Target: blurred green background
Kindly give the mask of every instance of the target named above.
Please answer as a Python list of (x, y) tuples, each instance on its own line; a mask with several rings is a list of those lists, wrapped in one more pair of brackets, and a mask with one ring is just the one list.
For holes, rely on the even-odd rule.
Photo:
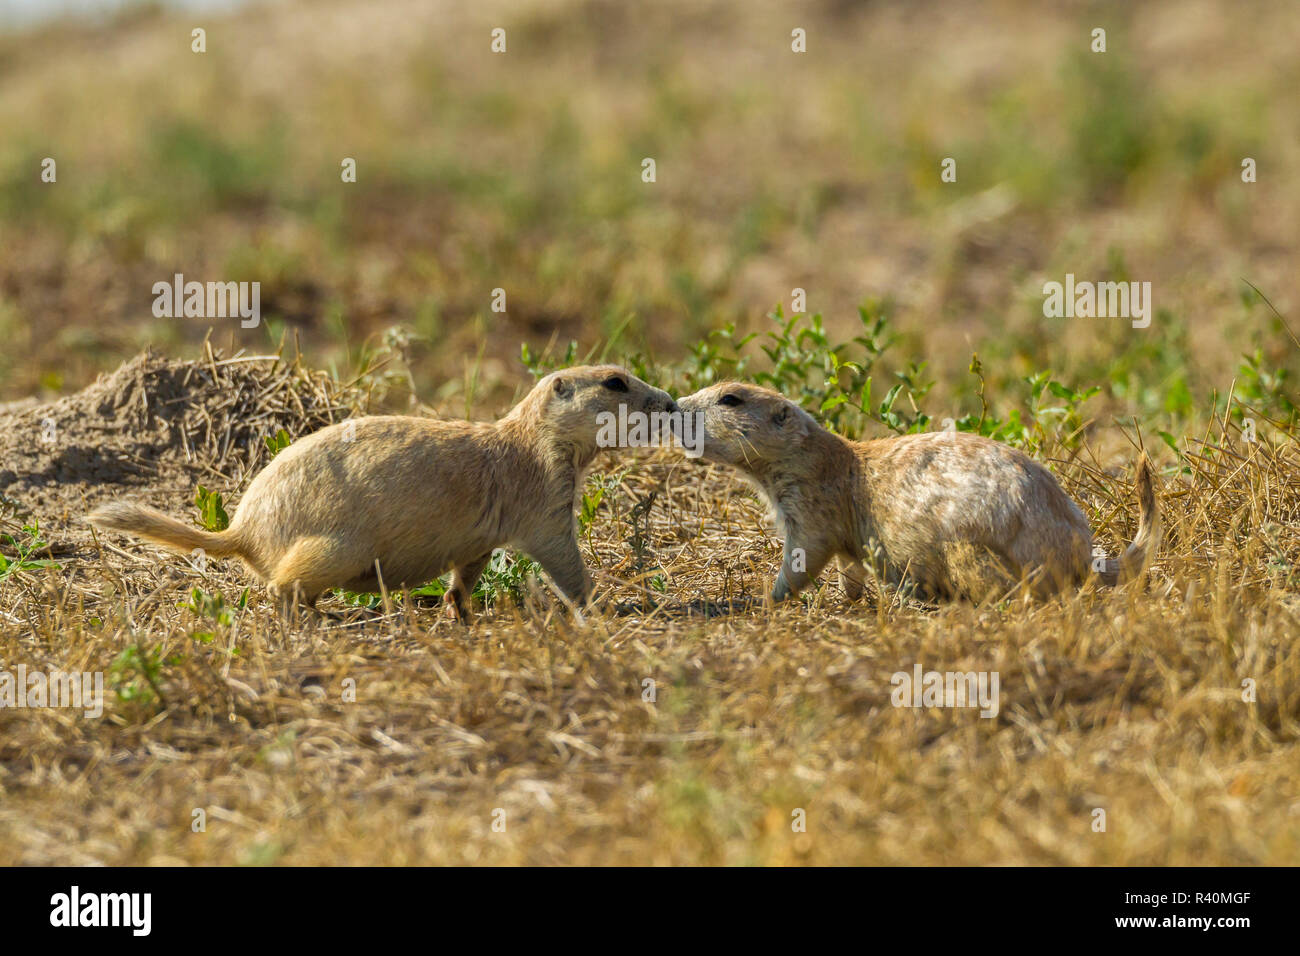
[[(0, 40), (0, 400), (67, 393), (147, 345), (191, 357), (211, 326), (213, 343), (263, 352), (296, 339), (307, 362), (350, 375), (385, 341), (406, 365), (419, 401), (464, 409), (471, 398), (490, 416), (525, 377), (519, 344), (567, 346), (671, 366), (713, 328), (768, 329), (768, 313), (800, 287), (833, 334), (854, 335), (857, 304), (878, 299), (898, 333), (895, 362), (928, 362), (934, 406), (978, 412), (967, 367), (978, 351), (993, 390), (1016, 398), (1026, 376), (1045, 368), (1073, 386), (1102, 385), (1091, 412), (1190, 420), (1244, 374), (1258, 393), (1282, 389), (1298, 353), (1279, 320), (1243, 280), (1253, 283), (1284, 316), (1295, 312), (1300, 211), (1300, 4), (1289, 2), (1088, 3), (724, 2), (287, 2), (193, 10), (147, 3), (9, 27)], [(1081, 279), (1151, 281), (1157, 319), (1143, 331), (1120, 319), (1044, 318), (1042, 284), (1071, 272)], [(197, 281), (261, 281), (263, 324), (153, 317), (151, 286), (179, 272)], [(57, 160), (57, 183), (40, 182), (42, 158)], [(1257, 160), (1258, 183), (1241, 182), (1242, 158)], [(357, 183), (341, 182), (340, 162), (356, 159)], [(807, 53), (791, 52), (792, 29), (807, 31)], [(191, 52), (192, 28), (206, 29), (206, 53)], [(956, 159), (957, 182), (940, 181), (943, 158)], [(506, 29), (507, 52), (490, 51), (494, 27)], [(656, 159), (657, 182), (642, 182), (643, 158)], [(1091, 52), (1095, 27), (1106, 29), (1107, 52)], [(493, 289), (505, 289), (507, 312), (491, 311)]]

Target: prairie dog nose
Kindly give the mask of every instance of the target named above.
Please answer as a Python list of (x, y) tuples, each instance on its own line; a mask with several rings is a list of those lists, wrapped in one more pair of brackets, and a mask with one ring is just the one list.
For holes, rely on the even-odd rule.
[(666, 392), (660, 391), (655, 391), (647, 400), (646, 404), (647, 410), (652, 412), (659, 411), (674, 412), (677, 407), (675, 401)]

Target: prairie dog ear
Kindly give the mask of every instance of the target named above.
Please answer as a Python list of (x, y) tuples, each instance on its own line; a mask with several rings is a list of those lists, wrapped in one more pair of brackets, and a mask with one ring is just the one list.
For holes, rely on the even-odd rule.
[(553, 383), (553, 389), (555, 393), (561, 397), (566, 398), (570, 397), (574, 392), (574, 387), (573, 383), (562, 376), (557, 376)]
[(786, 439), (790, 440), (803, 437), (808, 433), (808, 427), (806, 417), (799, 408), (789, 401), (784, 401), (771, 414), (771, 421), (774, 426), (783, 433)]

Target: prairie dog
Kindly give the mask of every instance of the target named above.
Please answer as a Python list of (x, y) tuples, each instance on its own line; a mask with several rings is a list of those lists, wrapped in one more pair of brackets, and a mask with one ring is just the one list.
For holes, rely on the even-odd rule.
[[(1045, 468), (1006, 444), (965, 432), (924, 433), (862, 442), (848, 441), (822, 428), (810, 414), (772, 389), (726, 382), (698, 391), (679, 402), (682, 418), (703, 416), (703, 458), (738, 468), (770, 502), (784, 545), (783, 563), (770, 596), (778, 602), (806, 587), (833, 557), (839, 556), (841, 581), (850, 600), (860, 597), (867, 568), (885, 585), (905, 588), (926, 599), (965, 597), (978, 602), (1028, 577), (1039, 594), (1082, 582), (1093, 568), (1092, 535), (1085, 516)], [(1149, 463), (1143, 455), (1136, 470), (1140, 517), (1136, 538), (1118, 561), (1101, 559), (1097, 576), (1106, 584), (1141, 568), (1158, 545), (1158, 513)]]
[(590, 598), (591, 582), (577, 546), (573, 510), (582, 475), (597, 453), (598, 415), (625, 407), (650, 414), (677, 410), (671, 397), (616, 366), (573, 367), (548, 374), (502, 419), (492, 424), (395, 416), (367, 417), (328, 426), (285, 447), (251, 482), (228, 529), (215, 533), (200, 530), (149, 508), (123, 501), (102, 505), (86, 518), (95, 527), (129, 532), (183, 553), (201, 549), (208, 555), (240, 557), (287, 610), (297, 592), (310, 606), (327, 588), (378, 591), (381, 576), (385, 587), (419, 586), (453, 569), (452, 584), (445, 597), (451, 617), (464, 615), (471, 592), (496, 547), (519, 548), (538, 562), (569, 601), (582, 603)]

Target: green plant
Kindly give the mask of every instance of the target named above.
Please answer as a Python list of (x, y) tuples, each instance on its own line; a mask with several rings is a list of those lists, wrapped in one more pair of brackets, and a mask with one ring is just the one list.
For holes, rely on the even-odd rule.
[(207, 530), (211, 532), (219, 532), (225, 530), (229, 525), (229, 518), (224, 508), (222, 496), (218, 493), (211, 492), (203, 486), (199, 485), (196, 493), (195, 504), (199, 511), (199, 523)]
[[(1084, 425), (1079, 406), (1101, 391), (1100, 386), (1078, 389), (1069, 387), (1056, 380), (1050, 370), (1039, 371), (1023, 379), (1029, 390), (1028, 408), (1023, 415), (1018, 408), (1012, 408), (1003, 417), (990, 412), (986, 396), (987, 385), (979, 357), (974, 354), (969, 369), (978, 379), (981, 411), (978, 417), (968, 414), (954, 421), (956, 430), (974, 432), (1025, 450), (1032, 454), (1042, 450), (1051, 441), (1068, 447), (1075, 447), (1081, 439)], [(1061, 400), (1059, 404), (1049, 404), (1053, 398)]]
[[(227, 604), (222, 593), (210, 594), (198, 588), (194, 588), (191, 593), (190, 600), (180, 606), (188, 609), (201, 618), (212, 621), (219, 627), (228, 627), (233, 623), (236, 611), (243, 610), (247, 607), (249, 592), (245, 587), (236, 605)], [(217, 633), (213, 631), (200, 631), (193, 634), (194, 638), (202, 643), (212, 643)]]
[[(374, 610), (382, 607), (382, 598), (379, 594), (367, 592), (354, 592), (341, 589), (336, 589), (334, 593), (342, 599), (348, 605), (352, 607), (362, 607)], [(411, 591), (412, 596), (424, 594), (426, 589), (422, 588)], [(436, 595), (430, 595), (437, 597), (444, 593), (440, 589)]]
[[(927, 361), (911, 361), (892, 374), (895, 381), (877, 405), (872, 402), (873, 370), (895, 340), (889, 326), (889, 304), (870, 300), (857, 309), (861, 332), (847, 342), (832, 344), (821, 315), (785, 317), (779, 307), (769, 316), (778, 327), (765, 333), (761, 348), (768, 361), (768, 368), (756, 369), (743, 349), (756, 335), (737, 336), (733, 325), (716, 330), (693, 347), (683, 375), (692, 389), (729, 377), (745, 379), (776, 389), (818, 416), (826, 428), (851, 438), (861, 437), (867, 422), (874, 421), (901, 435), (933, 429), (936, 420), (921, 407), (935, 382), (926, 376)], [(1028, 387), (1027, 409), (1012, 408), (1000, 417), (991, 410), (983, 367), (978, 355), (971, 355), (970, 372), (977, 377), (980, 413), (947, 420), (955, 430), (975, 432), (1036, 453), (1051, 441), (1073, 448), (1080, 441), (1084, 424), (1080, 406), (1101, 391), (1100, 386), (1073, 388), (1058, 381), (1050, 370), (1038, 371), (1022, 380)]]
[(150, 704), (156, 701), (166, 706), (160, 686), (164, 661), (160, 648), (145, 648), (137, 642), (127, 647), (116, 656), (109, 666), (109, 682), (119, 700), (129, 703)]
[[(876, 413), (876, 418), (897, 433), (903, 434), (924, 432), (931, 422), (931, 417), (919, 409), (917, 402), (933, 388), (933, 381), (922, 378), (927, 362), (910, 362), (905, 370), (893, 373), (899, 380), (888, 392)], [(911, 407), (911, 412), (899, 411), (896, 407), (898, 398), (905, 394)], [(868, 400), (870, 381), (868, 378), (865, 396)]]
[(266, 436), (264, 440), (269, 452), (272, 457), (276, 456), (279, 452), (290, 445), (291, 439), (287, 431), (282, 428), (274, 436)]
[(825, 330), (821, 314), (784, 318), (779, 306), (770, 317), (779, 324), (777, 330), (766, 333), (768, 344), (761, 347), (771, 364), (771, 370), (754, 373), (753, 380), (782, 392), (806, 408), (818, 413), (828, 428), (854, 437), (859, 433), (870, 402), (872, 368), (893, 341), (888, 335), (888, 305), (878, 301), (872, 301), (857, 309), (862, 332), (847, 342), (832, 345)]
[(551, 359), (551, 350), (549, 346), (536, 356), (525, 342), (521, 347), (521, 361), (525, 367), (535, 379), (539, 379), (555, 369), (567, 367), (573, 364), (577, 354), (578, 345), (576, 341), (570, 341), (562, 358), (558, 360)]
[(719, 381), (730, 379), (745, 379), (749, 357), (741, 355), (743, 349), (758, 333), (751, 333), (737, 338), (735, 323), (728, 322), (721, 328), (710, 331), (705, 337), (690, 347), (691, 357), (685, 370), (685, 376), (688, 388), (693, 391)]
[[(691, 357), (682, 373), (692, 391), (726, 379), (746, 380), (773, 388), (820, 416), (828, 428), (854, 438), (861, 433), (864, 421), (871, 415), (871, 370), (892, 343), (888, 319), (889, 303), (872, 300), (857, 309), (862, 332), (846, 342), (832, 344), (821, 314), (785, 316), (780, 305), (768, 316), (777, 326), (762, 334), (761, 350), (766, 357), (768, 368), (757, 368), (745, 349), (759, 334), (738, 335), (733, 323), (713, 331), (691, 348)], [(902, 386), (892, 394), (895, 399)]]
[(473, 592), (486, 606), (490, 606), (504, 596), (516, 602), (522, 601), (527, 590), (529, 580), (537, 576), (541, 570), (538, 564), (525, 556), (513, 554), (501, 548), (493, 553)]
[[(1034, 424), (1027, 443), (1036, 451), (1051, 436), (1067, 447), (1077, 446), (1084, 425), (1079, 410), (1080, 405), (1101, 391), (1100, 386), (1079, 389), (1069, 387), (1055, 380), (1049, 369), (1025, 378), (1030, 387), (1029, 411)], [(1061, 400), (1059, 404), (1048, 404), (1051, 400), (1048, 396)]]
[[(1289, 394), (1289, 371), (1285, 368), (1267, 369), (1261, 348), (1256, 348), (1252, 353), (1243, 355), (1238, 369), (1235, 393), (1241, 401), (1263, 413), (1293, 421), (1298, 408)], [(1244, 414), (1242, 407), (1234, 405), (1233, 415), (1240, 420)]]
[(583, 534), (588, 532), (598, 510), (607, 493), (617, 490), (631, 468), (624, 468), (611, 475), (591, 475), (587, 481), (587, 488), (583, 494), (578, 519), (579, 534)]
[[(658, 491), (653, 491), (636, 501), (629, 513), (630, 534), (625, 540), (633, 552), (633, 568), (639, 578), (645, 579), (651, 588), (661, 593), (666, 590), (667, 583), (666, 578), (658, 564), (650, 544), (649, 516), (658, 497)], [(658, 571), (658, 574), (649, 574), (650, 571)]]
[(37, 521), (29, 525), (23, 525), (20, 538), (8, 533), (0, 536), (15, 553), (10, 558), (0, 553), (0, 583), (19, 573), (52, 568), (57, 569), (61, 567), (56, 561), (49, 559), (34, 558), (33, 555), (48, 547), (47, 543), (41, 538)]
[[(503, 597), (508, 597), (517, 602), (522, 600), (527, 590), (529, 579), (536, 576), (541, 570), (538, 564), (525, 556), (512, 554), (499, 548), (492, 555), (473, 591), (473, 596), (483, 602), (484, 606), (490, 606)], [(382, 606), (382, 597), (374, 593), (352, 592), (339, 589), (334, 592), (350, 606), (378, 609)], [(410, 596), (438, 599), (445, 594), (450, 583), (450, 575), (445, 575), (409, 591)]]

